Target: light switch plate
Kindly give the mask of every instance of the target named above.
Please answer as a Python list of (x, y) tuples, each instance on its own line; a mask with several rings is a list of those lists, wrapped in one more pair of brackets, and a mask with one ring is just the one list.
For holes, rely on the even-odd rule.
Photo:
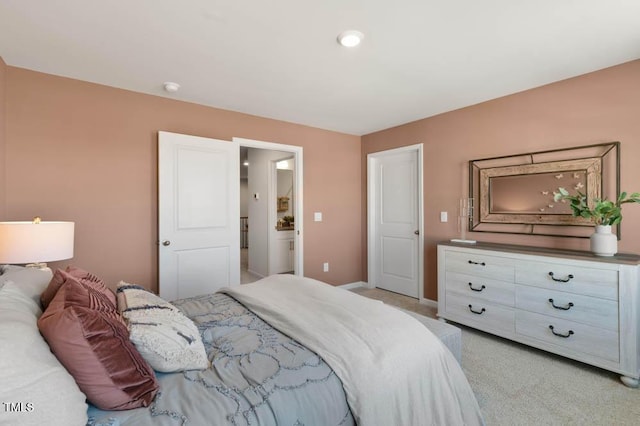
[(322, 213), (320, 212), (315, 212), (314, 215), (314, 221), (318, 222), (322, 222)]
[(443, 223), (448, 221), (448, 213), (446, 211), (442, 211), (441, 213), (440, 211), (440, 221), (443, 222)]

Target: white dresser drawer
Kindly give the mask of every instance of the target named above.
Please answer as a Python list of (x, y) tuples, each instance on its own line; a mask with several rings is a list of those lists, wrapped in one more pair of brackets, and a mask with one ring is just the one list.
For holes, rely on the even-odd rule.
[(618, 303), (614, 301), (536, 287), (516, 285), (516, 308), (551, 316), (613, 331), (617, 333), (618, 329)]
[(515, 283), (520, 284), (531, 285), (546, 288), (613, 300), (618, 300), (618, 271), (611, 269), (600, 269), (585, 267), (579, 263), (569, 264), (559, 264), (528, 261), (517, 263), (515, 274)]
[(504, 281), (512, 282), (514, 277), (514, 268), (512, 262), (506, 261), (502, 258), (490, 256), (482, 254), (450, 251), (446, 253), (445, 259), (446, 271), (457, 272), (479, 277), (484, 277), (496, 279)]
[(455, 272), (446, 271), (447, 291), (458, 293), (461, 295), (509, 306), (514, 306), (515, 302), (515, 287), (513, 283), (483, 277), (479, 277)]
[(516, 333), (570, 349), (580, 353), (588, 354), (615, 362), (619, 361), (619, 350), (618, 333), (616, 332), (561, 319), (519, 310), (516, 313)]
[(619, 373), (623, 382), (630, 387), (640, 384), (640, 255), (622, 254), (607, 258), (576, 251), (478, 242), (467, 245), (448, 243), (438, 244), (438, 317), (471, 327)]
[(514, 333), (514, 326), (515, 316), (513, 308), (506, 307), (483, 301), (473, 297), (466, 297), (453, 292), (448, 291), (445, 296), (446, 298), (446, 314), (452, 314), (460, 322), (464, 324), (469, 324), (477, 328), (510, 333)]

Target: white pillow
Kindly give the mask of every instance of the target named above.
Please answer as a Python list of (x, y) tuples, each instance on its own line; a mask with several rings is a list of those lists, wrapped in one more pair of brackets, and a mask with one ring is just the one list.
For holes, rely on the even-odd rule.
[(13, 271), (21, 270), (25, 268), (24, 266), (15, 265), (7, 264), (3, 264), (1, 265), (0, 266), (0, 275), (6, 274), (7, 273)]
[(209, 367), (209, 363), (200, 334), (194, 323), (177, 308), (154, 294), (139, 286), (121, 281), (117, 287), (118, 308), (128, 325), (130, 334), (130, 339), (138, 351), (154, 370), (161, 372), (173, 372), (189, 370), (201, 370)]
[(28, 297), (34, 300), (39, 308), (41, 307), (40, 302), (40, 295), (48, 285), (51, 280), (53, 275), (51, 269), (47, 268), (42, 269), (36, 268), (28, 268), (11, 265), (5, 265), (3, 268), (3, 273), (0, 277), (0, 288), (2, 288), (6, 282), (13, 281), (19, 290)]
[(59, 362), (41, 335), (37, 327), (37, 318), (42, 314), (39, 304), (27, 290), (25, 294), (25, 284), (3, 281), (4, 285), (0, 290), (0, 348), (0, 400), (4, 405), (0, 406), (0, 425), (84, 425), (87, 421), (87, 407), (85, 395), (80, 391), (73, 378)]

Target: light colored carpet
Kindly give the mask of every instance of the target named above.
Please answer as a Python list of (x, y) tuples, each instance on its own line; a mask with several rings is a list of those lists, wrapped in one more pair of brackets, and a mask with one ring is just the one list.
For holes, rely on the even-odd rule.
[[(459, 325), (462, 330), (462, 359), (463, 369), (476, 395), (487, 425), (628, 425), (640, 425), (640, 389), (631, 389), (621, 383), (617, 374), (551, 354)], [(435, 309), (421, 304), (415, 299), (382, 290), (358, 288), (354, 291), (367, 297), (382, 300), (386, 303), (415, 311), (435, 318)]]

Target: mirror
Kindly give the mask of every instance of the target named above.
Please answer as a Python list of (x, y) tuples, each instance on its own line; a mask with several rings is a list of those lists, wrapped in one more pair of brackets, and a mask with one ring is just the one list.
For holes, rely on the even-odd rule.
[(294, 183), (294, 165), (293, 158), (282, 160), (276, 163), (276, 183), (277, 203), (276, 201), (277, 222), (276, 229), (281, 230), (290, 230), (294, 229), (294, 215), (293, 217), (294, 207), (293, 191)]
[(619, 142), (612, 143), (475, 160), (469, 161), (469, 190), (477, 205), (469, 219), (469, 228), (475, 232), (499, 232), (576, 237), (588, 237), (593, 231), (593, 225), (588, 219), (573, 216), (567, 202), (554, 202), (553, 193), (563, 186), (571, 193), (579, 192), (586, 194), (588, 201), (603, 198), (615, 199), (619, 192)]

